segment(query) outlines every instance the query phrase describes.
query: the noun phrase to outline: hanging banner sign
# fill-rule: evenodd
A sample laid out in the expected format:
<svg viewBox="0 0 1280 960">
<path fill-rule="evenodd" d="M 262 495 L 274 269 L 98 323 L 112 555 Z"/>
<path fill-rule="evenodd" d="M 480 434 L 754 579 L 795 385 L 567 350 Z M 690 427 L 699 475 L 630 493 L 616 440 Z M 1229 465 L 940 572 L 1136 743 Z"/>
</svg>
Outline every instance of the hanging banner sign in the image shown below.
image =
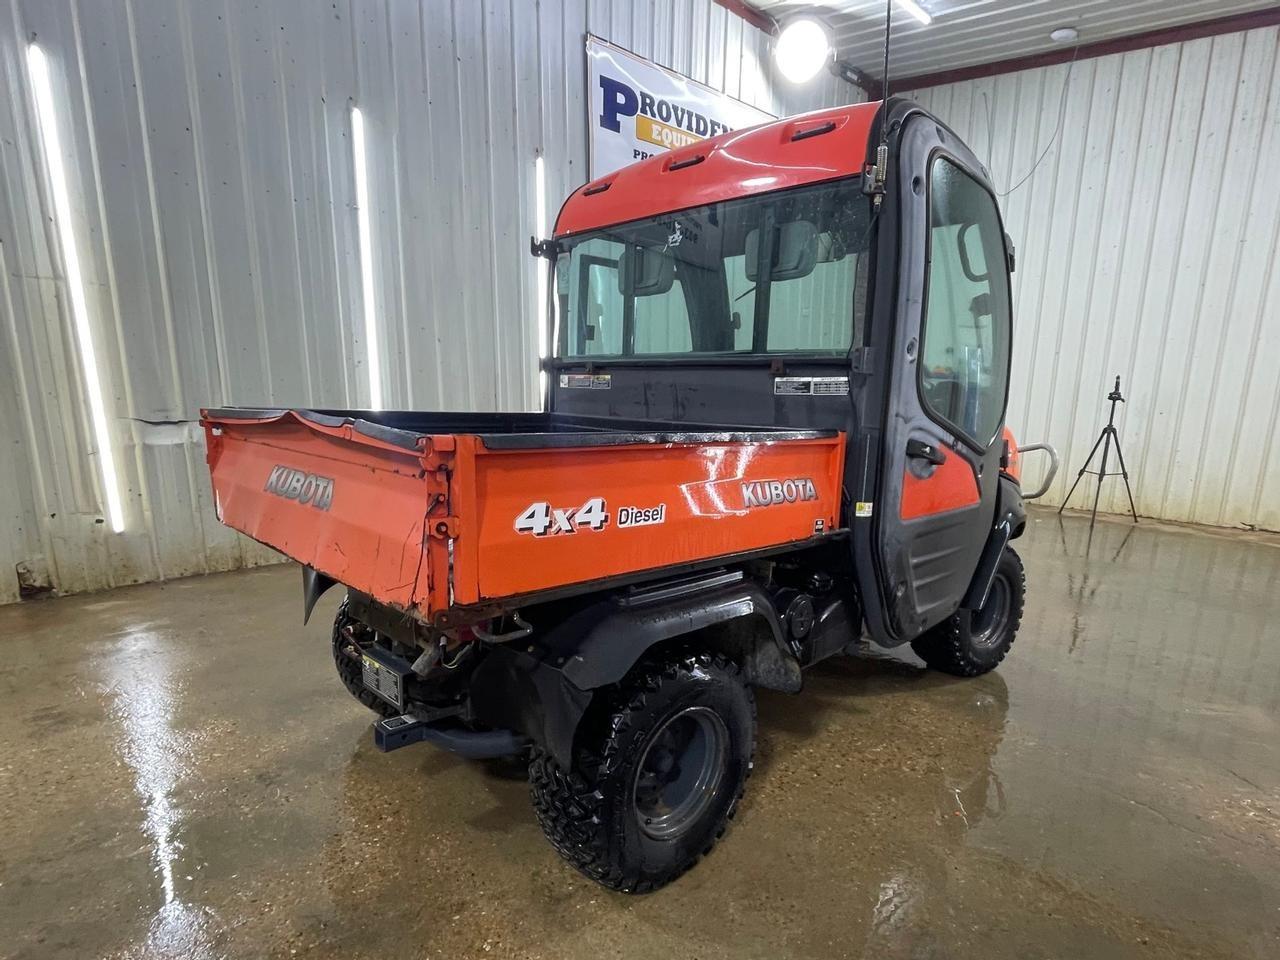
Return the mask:
<svg viewBox="0 0 1280 960">
<path fill-rule="evenodd" d="M 589 34 L 586 43 L 589 91 L 589 153 L 590 179 L 595 179 L 631 163 L 735 129 L 752 126 L 775 119 L 776 117 Z"/>
</svg>

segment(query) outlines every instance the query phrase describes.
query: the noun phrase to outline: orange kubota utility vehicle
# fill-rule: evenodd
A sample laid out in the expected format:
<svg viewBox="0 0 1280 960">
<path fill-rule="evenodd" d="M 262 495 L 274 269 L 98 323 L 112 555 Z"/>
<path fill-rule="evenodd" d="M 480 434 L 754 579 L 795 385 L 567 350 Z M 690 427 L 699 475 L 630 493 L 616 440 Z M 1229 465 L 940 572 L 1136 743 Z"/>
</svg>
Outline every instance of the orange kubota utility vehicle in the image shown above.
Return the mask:
<svg viewBox="0 0 1280 960">
<path fill-rule="evenodd" d="M 1012 252 L 983 166 L 949 129 L 916 105 L 898 100 L 826 110 L 712 138 L 630 166 L 578 189 L 561 208 L 553 239 L 533 244 L 553 277 L 545 413 L 482 414 L 228 408 L 203 413 L 219 519 L 303 563 L 306 615 L 329 585 L 347 589 L 332 632 L 332 657 L 349 692 L 380 715 L 374 739 L 385 750 L 426 739 L 472 757 L 528 753 L 533 805 L 549 840 L 573 866 L 612 889 L 644 892 L 674 879 L 711 848 L 733 815 L 753 763 L 756 687 L 799 692 L 804 668 L 852 646 L 864 632 L 884 647 L 908 642 L 931 667 L 966 677 L 990 671 L 1006 655 L 1021 620 L 1023 567 L 1008 545 L 1025 527 L 1017 451 L 1003 423 L 1010 361 Z"/>
</svg>

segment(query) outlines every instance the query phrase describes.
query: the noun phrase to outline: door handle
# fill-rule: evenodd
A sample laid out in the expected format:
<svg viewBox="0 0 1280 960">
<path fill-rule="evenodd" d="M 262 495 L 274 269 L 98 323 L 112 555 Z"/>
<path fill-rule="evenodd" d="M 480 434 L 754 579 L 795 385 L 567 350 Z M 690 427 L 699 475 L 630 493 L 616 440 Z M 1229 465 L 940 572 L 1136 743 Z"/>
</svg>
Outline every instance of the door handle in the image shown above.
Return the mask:
<svg viewBox="0 0 1280 960">
<path fill-rule="evenodd" d="M 932 444 L 915 438 L 907 440 L 906 455 L 910 458 L 921 459 L 935 466 L 940 466 L 945 462 L 946 458 L 945 454 Z"/>
</svg>

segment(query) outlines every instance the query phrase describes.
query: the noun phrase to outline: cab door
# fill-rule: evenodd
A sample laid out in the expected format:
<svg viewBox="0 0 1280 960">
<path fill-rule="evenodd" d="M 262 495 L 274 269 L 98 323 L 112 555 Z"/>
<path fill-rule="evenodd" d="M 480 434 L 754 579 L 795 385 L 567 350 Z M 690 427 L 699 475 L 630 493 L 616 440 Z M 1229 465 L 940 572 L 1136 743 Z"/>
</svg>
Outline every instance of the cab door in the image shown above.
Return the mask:
<svg viewBox="0 0 1280 960">
<path fill-rule="evenodd" d="M 882 425 L 877 496 L 871 520 L 880 616 L 881 642 L 907 641 L 956 612 L 968 590 L 993 525 L 1003 450 L 1002 437 L 1010 362 L 1011 304 L 1005 238 L 995 198 L 977 161 L 952 133 L 928 117 L 917 113 L 903 125 L 897 158 L 899 205 L 897 297 L 884 332 L 889 382 Z"/>
</svg>

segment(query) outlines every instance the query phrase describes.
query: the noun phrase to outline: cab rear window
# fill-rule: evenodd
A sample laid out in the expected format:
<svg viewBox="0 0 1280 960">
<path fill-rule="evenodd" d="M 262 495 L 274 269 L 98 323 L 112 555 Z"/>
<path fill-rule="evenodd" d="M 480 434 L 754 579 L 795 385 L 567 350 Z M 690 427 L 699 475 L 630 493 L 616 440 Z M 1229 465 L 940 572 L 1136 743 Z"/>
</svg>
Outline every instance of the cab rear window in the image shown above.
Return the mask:
<svg viewBox="0 0 1280 960">
<path fill-rule="evenodd" d="M 702 354 L 791 353 L 843 354 L 855 338 L 855 318 L 861 318 L 866 280 L 868 204 L 857 179 L 795 189 L 680 211 L 564 240 L 555 270 L 559 315 L 557 354 L 565 358 L 600 358 Z"/>
</svg>

